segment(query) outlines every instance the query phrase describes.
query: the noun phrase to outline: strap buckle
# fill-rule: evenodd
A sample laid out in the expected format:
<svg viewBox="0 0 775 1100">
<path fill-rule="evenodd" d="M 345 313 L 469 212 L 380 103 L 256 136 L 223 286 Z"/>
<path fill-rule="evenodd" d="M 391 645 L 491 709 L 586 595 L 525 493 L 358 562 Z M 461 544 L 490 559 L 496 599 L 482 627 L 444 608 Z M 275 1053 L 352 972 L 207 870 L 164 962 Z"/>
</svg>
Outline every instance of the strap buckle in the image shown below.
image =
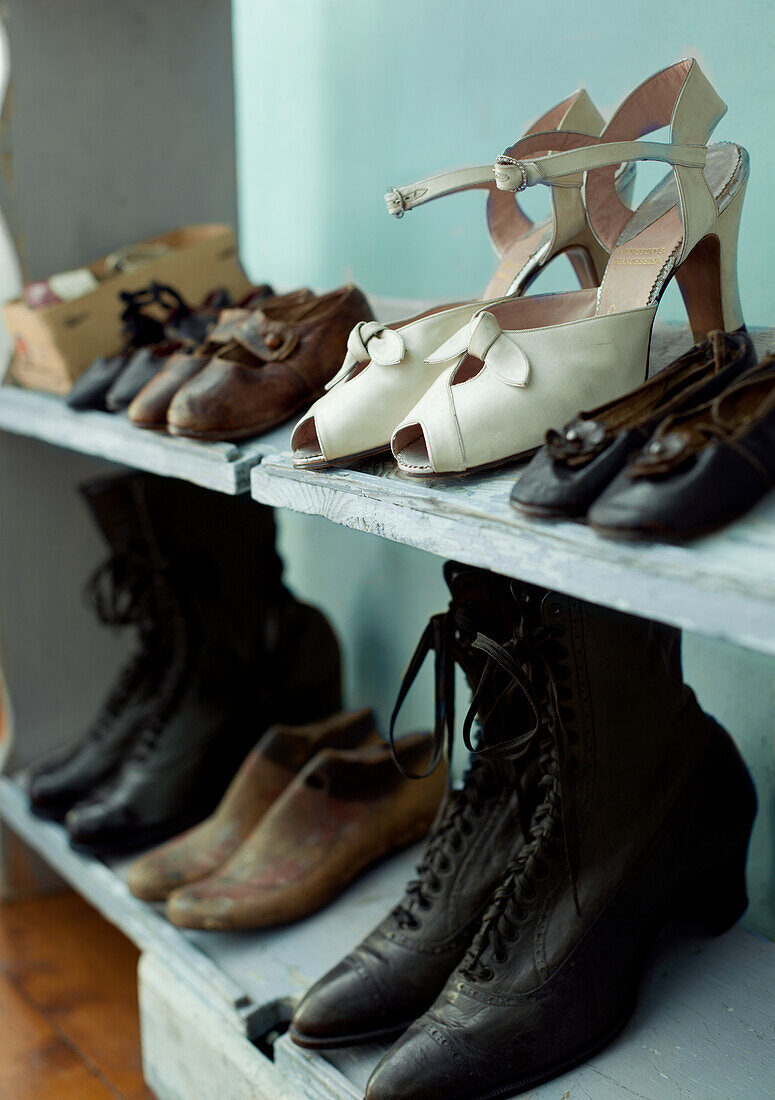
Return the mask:
<svg viewBox="0 0 775 1100">
<path fill-rule="evenodd" d="M 385 200 L 388 213 L 398 218 L 403 217 L 406 211 L 406 202 L 403 194 L 397 187 L 389 187 L 385 195 Z"/>
<path fill-rule="evenodd" d="M 492 170 L 497 185 L 500 190 L 505 190 L 517 193 L 526 189 L 528 185 L 528 174 L 523 162 L 505 154 L 496 157 Z M 519 172 L 519 179 L 515 184 L 514 177 L 514 172 Z M 508 168 L 510 171 L 499 171 L 498 168 Z"/>
</svg>

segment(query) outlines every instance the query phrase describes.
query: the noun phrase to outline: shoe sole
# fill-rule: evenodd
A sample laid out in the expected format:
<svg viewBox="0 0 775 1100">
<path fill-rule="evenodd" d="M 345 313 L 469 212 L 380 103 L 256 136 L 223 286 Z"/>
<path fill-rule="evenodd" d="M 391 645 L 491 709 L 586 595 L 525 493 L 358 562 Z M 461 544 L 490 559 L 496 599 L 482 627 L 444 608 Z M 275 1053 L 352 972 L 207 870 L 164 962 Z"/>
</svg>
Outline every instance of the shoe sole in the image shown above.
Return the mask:
<svg viewBox="0 0 775 1100">
<path fill-rule="evenodd" d="M 72 849 L 81 854 L 100 857 L 120 856 L 156 846 L 201 822 L 208 814 L 182 818 L 164 825 L 146 829 L 114 840 L 89 842 L 79 841 L 71 837 L 69 842 Z"/>
<path fill-rule="evenodd" d="M 314 1038 L 300 1031 L 291 1023 L 288 1030 L 291 1038 L 295 1044 L 305 1049 L 320 1050 L 336 1049 L 395 1039 L 401 1036 L 414 1021 L 410 1020 L 401 1025 L 369 1032 L 323 1038 Z"/>
</svg>

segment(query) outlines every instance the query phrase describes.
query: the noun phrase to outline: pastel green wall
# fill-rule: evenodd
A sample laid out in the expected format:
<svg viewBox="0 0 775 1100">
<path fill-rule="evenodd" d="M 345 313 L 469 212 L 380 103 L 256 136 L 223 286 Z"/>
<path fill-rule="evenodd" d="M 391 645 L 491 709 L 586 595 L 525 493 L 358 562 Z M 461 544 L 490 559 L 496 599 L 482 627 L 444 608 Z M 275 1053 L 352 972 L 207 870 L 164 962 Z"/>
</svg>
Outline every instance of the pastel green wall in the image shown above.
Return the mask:
<svg viewBox="0 0 775 1100">
<path fill-rule="evenodd" d="M 734 6 L 697 0 L 624 5 L 607 0 L 585 5 L 549 0 L 534 4 L 501 0 L 233 0 L 239 182 L 242 252 L 251 276 L 286 286 L 306 284 L 325 289 L 352 278 L 372 293 L 402 297 L 449 298 L 480 293 L 491 272 L 492 256 L 483 224 L 482 196 L 474 194 L 434 203 L 397 222 L 384 212 L 384 188 L 462 163 L 487 162 L 518 136 L 526 122 L 583 84 L 604 111 L 610 111 L 633 85 L 682 55 L 695 54 L 730 106 L 717 137 L 737 140 L 752 151 L 752 177 L 743 224 L 741 282 L 748 323 L 773 323 L 773 291 L 771 179 L 775 173 L 775 80 L 772 68 L 775 27 L 770 0 L 749 0 Z M 290 582 L 298 592 L 326 608 L 343 638 L 349 703 L 374 705 L 385 726 L 403 669 L 428 615 L 446 606 L 439 559 L 309 517 L 280 515 L 281 542 Z M 761 806 L 752 849 L 749 926 L 775 938 L 775 718 L 775 661 L 705 639 L 689 637 L 684 645 L 687 675 L 704 705 L 732 730 L 755 774 Z M 406 706 L 404 728 L 418 728 L 431 720 L 428 678 Z M 659 315 L 669 320 L 683 317 L 676 294 L 664 300 Z M 558 290 L 570 275 L 556 268 L 542 284 Z"/>
<path fill-rule="evenodd" d="M 623 4 L 618 0 L 573 5 L 566 0 L 285 0 L 234 0 L 240 195 L 245 257 L 252 272 L 285 285 L 308 283 L 325 288 L 353 279 L 378 294 L 432 298 L 479 295 L 491 274 L 492 256 L 483 223 L 483 197 L 476 193 L 443 200 L 420 209 L 399 222 L 385 214 L 382 196 L 388 185 L 408 183 L 438 170 L 468 163 L 486 163 L 519 136 L 525 124 L 580 85 L 586 87 L 603 113 L 610 113 L 626 92 L 652 73 L 686 54 L 696 55 L 730 109 L 717 130 L 717 140 L 735 140 L 751 150 L 752 172 L 742 230 L 741 277 L 744 309 L 750 324 L 772 323 L 775 138 L 774 16 L 771 0 L 678 0 Z M 678 320 L 683 311 L 676 293 L 665 300 L 660 316 Z M 564 270 L 545 285 L 559 290 Z"/>
</svg>

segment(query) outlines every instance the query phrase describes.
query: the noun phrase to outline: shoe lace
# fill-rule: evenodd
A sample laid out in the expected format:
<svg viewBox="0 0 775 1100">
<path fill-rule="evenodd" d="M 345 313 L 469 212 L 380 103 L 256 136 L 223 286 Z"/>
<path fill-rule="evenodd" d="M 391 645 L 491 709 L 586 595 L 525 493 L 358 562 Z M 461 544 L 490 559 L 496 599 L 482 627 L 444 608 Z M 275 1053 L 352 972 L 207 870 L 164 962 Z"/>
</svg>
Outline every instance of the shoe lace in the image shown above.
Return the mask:
<svg viewBox="0 0 775 1100">
<path fill-rule="evenodd" d="M 476 635 L 476 629 L 471 619 L 453 600 L 447 611 L 432 616 L 422 634 L 401 683 L 389 726 L 389 742 L 394 762 L 403 776 L 415 779 L 425 778 L 433 772 L 443 757 L 451 758 L 454 736 L 455 714 L 455 668 L 458 664 L 465 669 L 466 652 L 468 640 Z M 434 656 L 434 717 L 431 758 L 425 772 L 418 774 L 409 771 L 398 757 L 395 746 L 395 726 L 401 708 L 426 659 L 432 652 Z"/>
<path fill-rule="evenodd" d="M 139 628 L 143 644 L 128 660 L 103 703 L 87 735 L 92 740 L 102 740 L 115 719 L 139 688 L 153 667 L 153 653 L 150 644 L 153 621 L 151 609 L 153 579 L 143 558 L 131 550 L 111 555 L 96 569 L 85 585 L 85 596 L 101 623 L 106 626 L 119 627 L 133 625 Z"/>
<path fill-rule="evenodd" d="M 429 911 L 443 888 L 442 879 L 454 869 L 457 856 L 463 852 L 466 839 L 473 831 L 473 822 L 488 804 L 496 773 L 490 764 L 481 760 L 474 760 L 461 788 L 451 791 L 440 820 L 428 839 L 422 858 L 416 869 L 416 877 L 408 883 L 402 901 L 392 910 L 392 915 L 403 930 L 415 931 L 421 926 L 416 910 Z"/>
<path fill-rule="evenodd" d="M 567 771 L 572 760 L 567 727 L 564 721 L 558 678 L 561 665 L 553 651 L 557 632 L 545 627 L 532 628 L 523 616 L 510 646 L 498 646 L 489 639 L 473 641 L 487 652 L 489 660 L 506 669 L 527 698 L 536 719 L 533 729 L 505 742 L 483 746 L 478 751 L 481 756 L 515 758 L 525 755 L 537 741 L 538 747 L 539 786 L 544 795 L 533 815 L 526 844 L 509 866 L 488 907 L 481 927 L 461 965 L 463 972 L 473 980 L 489 981 L 495 974 L 483 959 L 489 948 L 496 963 L 507 962 L 508 946 L 518 938 L 520 924 L 528 919 L 531 905 L 540 896 L 534 884 L 547 876 L 549 862 L 563 857 L 577 913 L 579 909 L 577 886 L 579 841 L 577 809 L 575 803 L 576 784 L 568 780 Z"/>
<path fill-rule="evenodd" d="M 544 797 L 535 812 L 529 841 L 509 867 L 496 890 L 486 911 L 480 928 L 461 964 L 461 971 L 472 981 L 490 981 L 495 972 L 485 959 L 489 951 L 496 964 L 506 964 L 510 947 L 519 939 L 520 925 L 529 919 L 531 905 L 540 897 L 536 884 L 547 877 L 549 863 L 563 855 L 565 846 L 562 819 L 562 799 L 559 763 L 554 739 L 551 735 L 544 739 L 539 764 L 542 774 L 538 784 L 544 789 Z"/>
</svg>

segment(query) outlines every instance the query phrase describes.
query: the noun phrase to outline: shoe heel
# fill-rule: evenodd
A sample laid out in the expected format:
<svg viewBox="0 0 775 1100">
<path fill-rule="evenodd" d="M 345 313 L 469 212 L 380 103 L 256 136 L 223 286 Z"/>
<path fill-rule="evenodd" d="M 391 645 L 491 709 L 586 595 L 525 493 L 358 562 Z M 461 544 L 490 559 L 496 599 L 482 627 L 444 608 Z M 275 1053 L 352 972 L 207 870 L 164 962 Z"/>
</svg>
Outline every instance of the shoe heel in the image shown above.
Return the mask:
<svg viewBox="0 0 775 1100">
<path fill-rule="evenodd" d="M 587 226 L 580 234 L 563 249 L 570 263 L 582 289 L 595 289 L 600 286 L 609 259 L 609 255 L 605 248 L 600 244 L 591 229 Z"/>
<path fill-rule="evenodd" d="M 715 230 L 699 242 L 676 272 L 676 277 L 685 305 L 695 341 L 699 344 L 713 330 L 732 332 L 742 327 L 744 323 L 739 293 L 737 266 L 738 236 L 747 182 L 747 178 L 718 218 Z"/>
<path fill-rule="evenodd" d="M 748 904 L 745 873 L 745 853 L 742 853 L 742 866 L 731 875 L 711 875 L 700 883 L 695 883 L 687 889 L 673 915 L 674 920 L 698 925 L 711 935 L 720 935 L 734 926 L 746 911 Z"/>
</svg>

